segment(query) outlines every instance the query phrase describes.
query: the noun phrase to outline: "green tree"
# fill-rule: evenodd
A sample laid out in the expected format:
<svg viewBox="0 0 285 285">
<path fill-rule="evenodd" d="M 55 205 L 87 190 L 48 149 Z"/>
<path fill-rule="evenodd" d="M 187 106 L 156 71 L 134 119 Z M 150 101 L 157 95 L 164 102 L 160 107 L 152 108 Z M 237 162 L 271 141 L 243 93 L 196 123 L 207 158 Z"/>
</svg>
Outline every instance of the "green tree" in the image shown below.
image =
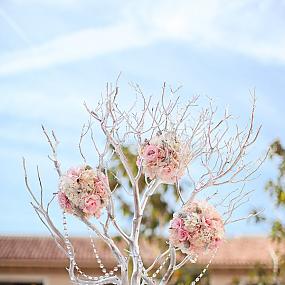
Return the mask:
<svg viewBox="0 0 285 285">
<path fill-rule="evenodd" d="M 285 214 L 285 150 L 280 141 L 277 140 L 272 143 L 271 148 L 270 159 L 278 158 L 278 173 L 276 178 L 271 179 L 267 182 L 266 189 L 270 194 L 273 199 L 276 206 L 278 208 L 282 211 L 284 211 L 284 218 Z M 272 228 L 271 235 L 274 240 L 278 242 L 285 242 L 285 219 L 281 220 L 277 218 L 273 223 Z"/>
<path fill-rule="evenodd" d="M 271 150 L 269 156 L 269 160 L 277 160 L 278 165 L 278 169 L 276 177 L 270 179 L 266 184 L 265 189 L 270 195 L 276 208 L 282 214 L 283 220 L 277 217 L 270 221 L 271 225 L 271 229 L 270 236 L 275 244 L 276 246 L 276 256 L 278 260 L 272 274 L 269 274 L 260 268 L 260 266 L 254 270 L 255 279 L 257 280 L 257 284 L 267 285 L 276 284 L 284 284 L 285 280 L 285 257 L 284 253 L 285 247 L 285 149 L 281 144 L 280 140 L 275 140 L 270 147 Z M 255 219 L 257 223 L 258 222 L 263 222 L 264 221 L 269 222 L 268 218 L 262 215 L 256 215 Z M 257 213 L 257 210 L 252 211 Z"/>
</svg>

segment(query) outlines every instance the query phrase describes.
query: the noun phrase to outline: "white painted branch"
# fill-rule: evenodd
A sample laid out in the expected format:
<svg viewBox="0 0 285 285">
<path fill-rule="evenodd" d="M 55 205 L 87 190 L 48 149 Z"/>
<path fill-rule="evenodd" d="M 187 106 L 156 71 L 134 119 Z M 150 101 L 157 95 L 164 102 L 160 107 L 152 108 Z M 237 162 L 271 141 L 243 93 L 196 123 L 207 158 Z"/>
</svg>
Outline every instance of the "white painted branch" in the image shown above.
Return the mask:
<svg viewBox="0 0 285 285">
<path fill-rule="evenodd" d="M 73 213 L 92 230 L 107 244 L 117 261 L 121 269 L 121 276 L 106 276 L 98 280 L 75 275 L 74 270 L 76 264 L 74 252 L 72 245 L 67 243 L 65 238 L 52 222 L 48 211 L 51 200 L 45 209 L 43 202 L 43 189 L 39 172 L 37 168 L 38 180 L 40 187 L 40 199 L 38 199 L 31 189 L 28 182 L 25 160 L 23 159 L 26 187 L 33 200 L 32 204 L 38 216 L 49 231 L 60 249 L 66 254 L 70 262 L 68 270 L 71 281 L 75 284 L 89 284 L 95 285 L 99 284 L 138 285 L 143 284 L 154 285 L 155 281 L 148 276 L 148 272 L 153 268 L 158 260 L 166 254 L 170 253 L 169 265 L 161 280 L 159 285 L 166 285 L 170 280 L 174 271 L 179 269 L 189 261 L 194 262 L 190 256 L 185 257 L 180 263 L 176 264 L 176 249 L 170 245 L 167 251 L 155 259 L 152 265 L 145 269 L 142 258 L 139 245 L 140 229 L 145 210 L 150 198 L 162 182 L 156 178 L 150 183 L 146 180 L 147 187 L 143 193 L 139 186 L 139 181 L 143 171 L 142 166 L 139 166 L 136 176 L 131 166 L 133 162 L 128 161 L 123 149 L 130 134 L 140 146 L 143 142 L 144 136 L 151 137 L 158 132 L 173 130 L 182 137 L 186 137 L 192 153 L 192 161 L 200 159 L 202 171 L 200 178 L 196 179 L 189 174 L 190 182 L 194 184 L 190 202 L 195 198 L 196 194 L 210 187 L 215 187 L 229 183 L 246 182 L 257 171 L 264 160 L 251 170 L 251 163 L 243 162 L 249 147 L 255 142 L 260 130 L 259 127 L 255 133 L 253 128 L 255 108 L 255 99 L 252 108 L 249 127 L 242 131 L 237 127 L 234 136 L 229 135 L 229 121 L 231 117 L 226 111 L 221 120 L 215 121 L 216 110 L 210 101 L 209 107 L 201 111 L 197 118 L 193 118 L 191 107 L 196 106 L 197 96 L 192 99 L 182 108 L 178 108 L 178 97 L 174 97 L 175 91 L 171 90 L 172 98 L 168 101 L 166 97 L 166 84 L 164 83 L 162 89 L 162 93 L 156 104 L 152 108 L 152 98 L 146 99 L 139 85 L 134 85 L 135 92 L 142 97 L 142 109 L 140 113 L 135 110 L 136 101 L 128 110 L 120 109 L 116 100 L 119 90 L 116 83 L 115 89 L 107 83 L 106 97 L 101 100 L 93 112 L 84 104 L 87 111 L 91 116 L 87 126 L 82 129 L 79 144 L 79 151 L 85 163 L 86 159 L 81 147 L 83 139 L 90 130 L 91 138 L 99 158 L 99 169 L 107 169 L 105 159 L 111 146 L 121 162 L 126 172 L 131 185 L 131 193 L 127 192 L 133 199 L 134 213 L 132 219 L 132 226 L 130 234 L 124 231 L 116 218 L 113 197 L 109 185 L 105 185 L 108 190 L 109 202 L 106 208 L 108 215 L 106 221 L 102 225 L 102 232 L 84 216 L 79 210 Z M 232 213 L 243 203 L 249 192 L 237 192 L 233 191 L 223 199 L 220 205 L 224 206 L 225 200 L 229 201 L 226 222 L 234 222 L 242 219 L 230 220 Z M 57 149 L 58 141 L 54 133 L 49 134 L 42 126 L 44 133 L 51 148 L 52 153 L 49 157 L 52 161 L 59 176 L 61 176 L 60 162 L 57 157 Z M 128 256 L 122 251 L 108 233 L 110 222 L 129 246 Z M 103 133 L 106 139 L 104 150 L 100 152 L 93 136 L 92 127 L 95 121 L 99 124 L 99 128 Z M 132 272 L 129 272 L 128 260 L 132 261 Z M 177 181 L 178 193 L 183 203 L 182 195 Z M 192 123 L 188 126 L 186 122 L 189 117 Z"/>
</svg>

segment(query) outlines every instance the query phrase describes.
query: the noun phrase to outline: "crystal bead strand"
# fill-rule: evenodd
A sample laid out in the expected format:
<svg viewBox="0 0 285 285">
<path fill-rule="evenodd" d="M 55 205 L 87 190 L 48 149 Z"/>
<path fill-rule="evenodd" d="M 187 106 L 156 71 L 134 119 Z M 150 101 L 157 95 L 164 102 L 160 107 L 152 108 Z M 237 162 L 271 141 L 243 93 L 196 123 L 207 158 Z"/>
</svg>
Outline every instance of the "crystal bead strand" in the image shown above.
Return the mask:
<svg viewBox="0 0 285 285">
<path fill-rule="evenodd" d="M 170 258 L 170 254 L 168 254 L 164 261 L 162 263 L 158 268 L 152 275 L 150 278 L 153 279 L 151 278 L 156 278 L 156 277 L 164 266 L 169 259 Z"/>
<path fill-rule="evenodd" d="M 69 239 L 68 231 L 67 226 L 67 222 L 65 212 L 63 212 L 63 224 L 64 232 L 65 242 L 68 252 L 70 259 L 71 257 L 71 247 L 70 245 L 71 243 Z M 95 281 L 97 281 L 104 278 L 104 276 L 98 276 L 100 277 L 95 276 L 91 276 L 84 273 L 79 267 L 75 260 L 73 260 L 74 262 L 74 266 L 76 270 L 79 274 L 87 279 Z"/>
<path fill-rule="evenodd" d="M 211 257 L 211 258 L 207 265 L 206 266 L 201 272 L 198 277 L 195 277 L 197 278 L 188 285 L 195 285 L 200 281 L 207 271 L 215 256 L 217 252 L 217 249 L 216 249 Z"/>
<path fill-rule="evenodd" d="M 104 266 L 95 246 L 95 244 L 92 235 L 91 229 L 88 227 L 89 232 L 90 240 L 92 246 L 93 252 L 95 256 L 97 262 L 101 270 L 105 275 L 107 277 L 111 276 L 115 273 L 113 272 L 117 272 L 118 270 L 119 265 L 115 266 L 113 269 L 108 272 L 107 271 L 106 267 Z"/>
<path fill-rule="evenodd" d="M 70 243 L 71 245 L 69 238 L 67 226 L 67 222 L 65 212 L 63 212 L 63 225 L 64 231 L 65 243 L 68 250 L 68 254 L 70 255 L 71 254 L 71 250 Z M 86 278 L 90 279 L 91 276 L 88 275 L 83 272 L 82 271 L 77 264 L 75 260 L 74 259 L 74 264 L 75 268 L 78 273 Z M 98 277 L 96 277 L 96 280 L 98 280 Z"/>
<path fill-rule="evenodd" d="M 168 260 L 169 260 L 170 256 L 170 254 L 168 254 L 168 255 L 163 262 L 159 267 L 152 275 L 150 278 L 156 278 L 156 277 L 161 270 L 165 265 Z M 194 264 L 197 260 L 197 257 L 195 257 L 193 261 Z"/>
</svg>

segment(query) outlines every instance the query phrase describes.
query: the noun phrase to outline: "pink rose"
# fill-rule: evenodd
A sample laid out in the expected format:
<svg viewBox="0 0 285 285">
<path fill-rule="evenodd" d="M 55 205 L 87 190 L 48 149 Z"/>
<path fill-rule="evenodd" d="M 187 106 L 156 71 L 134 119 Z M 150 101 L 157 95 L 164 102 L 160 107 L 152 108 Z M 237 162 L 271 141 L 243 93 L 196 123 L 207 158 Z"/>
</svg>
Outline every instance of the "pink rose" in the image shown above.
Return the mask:
<svg viewBox="0 0 285 285">
<path fill-rule="evenodd" d="M 100 210 L 101 203 L 100 200 L 100 196 L 96 195 L 93 194 L 85 198 L 85 206 L 83 210 L 84 213 L 88 214 L 93 215 L 97 214 Z"/>
<path fill-rule="evenodd" d="M 68 212 L 70 212 L 72 210 L 71 205 L 69 200 L 65 194 L 65 193 L 61 191 L 59 192 L 58 193 L 58 200 L 61 207 Z"/>
<path fill-rule="evenodd" d="M 171 228 L 176 229 L 182 228 L 182 227 L 184 224 L 183 220 L 180 218 L 175 218 L 172 220 L 171 227 Z"/>
<path fill-rule="evenodd" d="M 75 179 L 79 177 L 83 169 L 81 168 L 83 167 L 74 167 L 70 168 L 67 172 L 67 175 L 68 177 L 73 178 Z"/>
<path fill-rule="evenodd" d="M 185 229 L 181 228 L 179 228 L 177 232 L 178 234 L 179 241 L 185 241 L 189 238 L 189 234 Z"/>
<path fill-rule="evenodd" d="M 153 145 L 147 145 L 145 149 L 143 155 L 144 159 L 148 162 L 152 162 L 157 160 L 159 152 L 159 150 L 157 146 Z"/>
</svg>

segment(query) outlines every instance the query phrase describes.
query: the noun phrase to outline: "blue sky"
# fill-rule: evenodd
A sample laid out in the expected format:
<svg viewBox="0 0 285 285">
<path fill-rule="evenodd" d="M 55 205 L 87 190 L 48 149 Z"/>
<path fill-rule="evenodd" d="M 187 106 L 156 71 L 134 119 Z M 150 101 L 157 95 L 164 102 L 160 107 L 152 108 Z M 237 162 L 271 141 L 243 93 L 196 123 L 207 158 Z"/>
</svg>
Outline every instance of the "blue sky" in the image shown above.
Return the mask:
<svg viewBox="0 0 285 285">
<path fill-rule="evenodd" d="M 122 87 L 121 101 L 130 102 L 131 91 L 127 82 L 138 82 L 144 89 L 146 95 L 156 95 L 165 81 L 174 86 L 183 85 L 180 95 L 186 99 L 196 94 L 207 95 L 215 99 L 217 105 L 221 108 L 228 106 L 230 110 L 242 123 L 246 122 L 250 106 L 249 90 L 256 89 L 257 99 L 257 121 L 263 125 L 262 133 L 254 150 L 255 155 L 262 153 L 275 138 L 285 141 L 283 129 L 284 124 L 285 82 L 285 1 L 227 1 L 223 0 L 195 1 L 135 1 L 24 0 L 1 0 L 0 5 L 0 149 L 1 164 L 0 169 L 2 181 L 0 205 L 0 234 L 47 234 L 29 205 L 29 198 L 24 188 L 21 157 L 26 156 L 32 178 L 36 178 L 34 168 L 38 163 L 42 171 L 47 194 L 55 191 L 57 183 L 56 176 L 47 158 L 49 150 L 40 128 L 42 122 L 47 128 L 55 129 L 61 142 L 60 157 L 64 168 L 81 162 L 77 149 L 80 127 L 88 119 L 82 104 L 84 100 L 95 105 L 107 81 L 114 81 L 121 71 L 120 83 Z M 264 207 L 267 214 L 273 214 L 270 200 L 263 190 L 265 182 L 276 173 L 275 162 L 267 162 L 262 169 L 262 174 L 252 185 L 256 190 L 250 203 L 241 209 L 241 214 L 245 214 L 253 206 Z M 266 225 L 257 226 L 243 222 L 228 227 L 228 235 L 263 234 L 269 229 Z M 73 233 L 82 235 L 83 231 L 75 221 Z M 60 222 L 55 208 L 56 223 Z"/>
</svg>

